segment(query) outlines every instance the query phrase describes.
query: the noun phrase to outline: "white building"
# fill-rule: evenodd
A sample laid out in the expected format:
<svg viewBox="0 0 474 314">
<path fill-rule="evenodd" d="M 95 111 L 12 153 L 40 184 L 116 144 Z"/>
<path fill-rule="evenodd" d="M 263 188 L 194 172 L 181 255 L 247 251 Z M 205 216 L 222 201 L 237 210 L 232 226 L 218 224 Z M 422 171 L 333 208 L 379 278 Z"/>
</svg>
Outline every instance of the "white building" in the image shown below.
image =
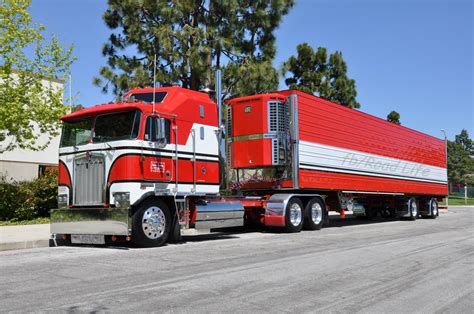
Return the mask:
<svg viewBox="0 0 474 314">
<path fill-rule="evenodd" d="M 58 151 L 60 139 L 60 135 L 52 139 L 48 147 L 42 151 L 33 151 L 24 149 L 16 148 L 14 150 L 0 153 L 0 175 L 6 175 L 8 180 L 22 181 L 25 180 L 32 180 L 39 177 L 49 167 L 58 167 Z M 51 85 L 54 90 L 64 89 L 64 82 L 55 80 L 46 79 L 42 81 L 44 85 Z M 37 141 L 38 145 L 42 145 L 46 143 L 48 139 L 48 135 L 40 135 Z M 5 147 L 12 139 L 7 137 L 3 143 L 0 142 L 0 147 Z"/>
<path fill-rule="evenodd" d="M 9 180 L 21 181 L 26 180 L 32 180 L 39 177 L 49 167 L 58 167 L 58 152 L 60 136 L 54 137 L 46 149 L 42 151 L 35 151 L 20 149 L 19 148 L 6 152 L 0 154 L 0 174 L 6 175 Z M 37 140 L 38 144 L 45 143 L 49 137 L 43 135 Z"/>
</svg>

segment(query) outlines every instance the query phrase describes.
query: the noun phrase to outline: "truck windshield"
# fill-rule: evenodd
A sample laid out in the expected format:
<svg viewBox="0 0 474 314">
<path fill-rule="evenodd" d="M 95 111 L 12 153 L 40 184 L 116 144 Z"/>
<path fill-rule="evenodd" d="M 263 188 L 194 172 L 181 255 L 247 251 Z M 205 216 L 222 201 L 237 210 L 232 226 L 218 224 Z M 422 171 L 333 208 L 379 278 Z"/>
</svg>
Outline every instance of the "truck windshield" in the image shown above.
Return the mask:
<svg viewBox="0 0 474 314">
<path fill-rule="evenodd" d="M 97 116 L 94 128 L 94 133 L 92 138 L 92 142 L 96 143 L 114 141 L 120 140 L 133 139 L 138 137 L 139 128 L 141 113 L 138 110 L 130 111 Z"/>
<path fill-rule="evenodd" d="M 64 121 L 61 139 L 60 146 L 62 147 L 83 145 L 88 143 L 90 138 L 93 119 L 92 117 L 86 117 L 88 118 L 83 118 L 79 120 L 71 121 Z"/>
</svg>

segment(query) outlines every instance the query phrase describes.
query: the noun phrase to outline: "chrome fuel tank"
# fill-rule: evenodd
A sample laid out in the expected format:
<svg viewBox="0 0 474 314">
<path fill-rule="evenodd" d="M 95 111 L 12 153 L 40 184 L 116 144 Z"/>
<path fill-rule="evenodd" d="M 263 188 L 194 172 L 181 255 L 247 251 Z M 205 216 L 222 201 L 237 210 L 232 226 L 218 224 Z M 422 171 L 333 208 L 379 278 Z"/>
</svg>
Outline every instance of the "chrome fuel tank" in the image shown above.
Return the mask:
<svg viewBox="0 0 474 314">
<path fill-rule="evenodd" d="M 235 201 L 207 201 L 195 205 L 197 213 L 195 224 L 195 229 L 209 229 L 244 226 L 244 208 L 241 202 Z"/>
</svg>

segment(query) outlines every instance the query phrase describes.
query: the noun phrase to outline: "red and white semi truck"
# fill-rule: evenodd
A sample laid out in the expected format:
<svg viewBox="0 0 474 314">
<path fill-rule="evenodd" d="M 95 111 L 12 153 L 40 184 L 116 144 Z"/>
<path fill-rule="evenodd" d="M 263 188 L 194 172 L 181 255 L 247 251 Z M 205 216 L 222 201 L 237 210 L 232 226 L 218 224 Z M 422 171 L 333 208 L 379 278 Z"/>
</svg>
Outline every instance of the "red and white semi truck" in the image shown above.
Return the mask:
<svg viewBox="0 0 474 314">
<path fill-rule="evenodd" d="M 59 170 L 58 209 L 51 212 L 51 233 L 77 243 L 104 243 L 108 240 L 127 239 L 141 246 L 158 246 L 187 232 L 237 226 L 253 223 L 282 228 L 289 232 L 298 232 L 302 229 L 318 230 L 327 222 L 328 211 L 352 210 L 356 216 L 380 216 L 403 217 L 414 221 L 420 216 L 435 218 L 438 214 L 438 203 L 447 193 L 446 147 L 444 141 L 422 133 L 296 90 L 289 90 L 232 99 L 227 102 L 225 127 L 219 125 L 221 108 L 207 94 L 177 87 L 133 89 L 118 103 L 100 105 L 71 113 L 61 118 L 64 124 L 59 152 Z M 232 190 L 235 195 L 221 196 L 223 188 Z"/>
</svg>

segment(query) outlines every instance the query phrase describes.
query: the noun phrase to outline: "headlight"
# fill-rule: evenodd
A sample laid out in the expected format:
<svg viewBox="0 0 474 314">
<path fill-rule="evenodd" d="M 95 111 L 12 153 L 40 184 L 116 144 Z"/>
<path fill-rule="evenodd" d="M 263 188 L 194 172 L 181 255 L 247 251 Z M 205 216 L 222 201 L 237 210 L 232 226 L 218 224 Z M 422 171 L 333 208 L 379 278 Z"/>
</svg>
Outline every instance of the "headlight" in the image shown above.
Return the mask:
<svg viewBox="0 0 474 314">
<path fill-rule="evenodd" d="M 58 196 L 58 208 L 67 208 L 68 204 L 68 195 L 66 194 L 61 194 L 59 195 Z"/>
<path fill-rule="evenodd" d="M 130 193 L 128 192 L 117 192 L 113 194 L 114 199 L 114 203 L 117 208 L 128 208 L 130 205 Z"/>
</svg>

